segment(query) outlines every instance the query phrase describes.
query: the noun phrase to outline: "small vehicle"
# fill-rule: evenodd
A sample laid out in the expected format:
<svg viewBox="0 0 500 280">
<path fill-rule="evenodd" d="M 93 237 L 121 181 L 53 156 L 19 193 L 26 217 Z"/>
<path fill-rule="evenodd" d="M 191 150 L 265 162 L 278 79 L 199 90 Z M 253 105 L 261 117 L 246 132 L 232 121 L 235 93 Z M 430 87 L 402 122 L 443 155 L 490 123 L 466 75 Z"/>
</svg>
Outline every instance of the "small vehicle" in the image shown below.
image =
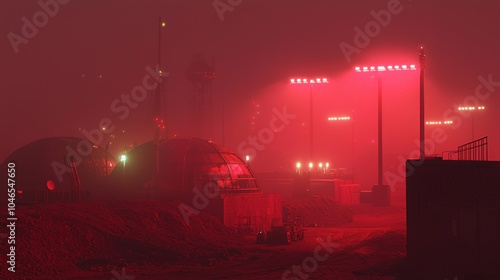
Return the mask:
<svg viewBox="0 0 500 280">
<path fill-rule="evenodd" d="M 291 235 L 291 233 L 288 227 L 284 226 L 275 226 L 277 227 L 272 227 L 270 231 L 268 231 L 266 238 L 266 242 L 267 244 L 280 245 L 286 245 L 290 244 L 292 240 Z"/>
<path fill-rule="evenodd" d="M 304 238 L 304 225 L 298 220 L 290 222 L 286 222 L 279 226 L 272 226 L 265 236 L 261 230 L 257 236 L 257 243 L 260 244 L 264 244 L 264 243 L 276 245 L 289 245 L 292 241 L 303 240 Z"/>
</svg>

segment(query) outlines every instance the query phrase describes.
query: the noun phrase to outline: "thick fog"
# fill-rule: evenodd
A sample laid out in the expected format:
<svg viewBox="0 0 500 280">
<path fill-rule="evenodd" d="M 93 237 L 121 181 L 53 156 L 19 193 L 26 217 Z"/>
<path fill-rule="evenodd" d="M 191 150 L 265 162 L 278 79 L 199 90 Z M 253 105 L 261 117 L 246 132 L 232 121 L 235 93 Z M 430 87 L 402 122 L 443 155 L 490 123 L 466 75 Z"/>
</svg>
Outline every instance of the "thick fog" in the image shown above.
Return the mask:
<svg viewBox="0 0 500 280">
<path fill-rule="evenodd" d="M 419 50 L 423 45 L 426 56 L 425 81 L 425 121 L 453 121 L 452 125 L 426 125 L 426 136 L 429 140 L 427 155 L 440 155 L 474 139 L 489 136 L 489 159 L 500 160 L 499 110 L 500 74 L 500 41 L 498 34 L 500 3 L 495 1 L 408 1 L 404 0 L 350 1 L 260 0 L 208 1 L 10 1 L 2 0 L 1 16 L 2 84 L 0 126 L 4 135 L 0 151 L 2 160 L 20 146 L 41 138 L 55 136 L 89 137 L 94 132 L 94 141 L 104 147 L 110 141 L 109 149 L 117 157 L 124 150 L 153 139 L 155 131 L 154 115 L 159 103 L 165 124 L 162 137 L 201 137 L 210 139 L 238 152 L 240 156 L 251 155 L 251 166 L 257 171 L 293 171 L 297 162 L 328 162 L 332 168 L 354 168 L 362 182 L 375 182 L 377 158 L 377 101 L 378 75 L 382 75 L 384 170 L 397 173 L 404 159 L 418 156 L 419 122 Z M 202 132 L 194 130 L 193 84 L 186 77 L 193 55 L 204 52 L 207 63 L 215 68 L 216 76 L 211 85 L 211 105 L 205 106 L 207 128 Z M 123 95 L 130 95 L 150 75 L 149 85 L 154 84 L 159 55 L 164 76 L 160 78 L 163 102 L 158 103 L 153 97 L 156 88 L 134 99 L 124 99 Z M 356 72 L 355 66 L 406 65 L 416 65 L 416 71 Z M 289 79 L 327 77 L 329 84 L 291 84 Z M 460 106 L 486 108 L 470 112 L 457 111 Z M 313 123 L 313 153 L 311 159 L 310 148 L 310 123 Z M 328 121 L 328 117 L 344 117 L 350 120 Z M 159 17 L 166 25 L 160 30 Z"/>
</svg>

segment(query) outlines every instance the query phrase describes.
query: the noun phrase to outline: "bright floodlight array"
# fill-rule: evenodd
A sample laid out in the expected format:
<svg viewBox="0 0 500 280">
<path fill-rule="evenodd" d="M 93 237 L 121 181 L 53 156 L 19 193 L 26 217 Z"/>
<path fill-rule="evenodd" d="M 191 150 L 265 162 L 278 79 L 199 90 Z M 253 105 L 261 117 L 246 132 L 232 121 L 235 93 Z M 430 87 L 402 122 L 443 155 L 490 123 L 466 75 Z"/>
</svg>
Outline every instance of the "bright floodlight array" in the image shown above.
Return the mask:
<svg viewBox="0 0 500 280">
<path fill-rule="evenodd" d="M 340 117 L 328 117 L 328 121 L 345 121 L 350 120 L 350 117 L 348 116 L 342 116 Z"/>
<path fill-rule="evenodd" d="M 449 125 L 453 124 L 453 121 L 428 121 L 427 120 L 426 125 Z"/>
<path fill-rule="evenodd" d="M 327 162 L 323 164 L 323 162 L 319 162 L 316 166 L 313 162 L 309 162 L 307 166 L 308 167 L 307 171 L 311 172 L 315 172 L 326 173 L 328 172 L 330 166 L 329 162 Z M 301 173 L 301 166 L 302 168 L 301 162 L 297 162 L 296 165 L 296 173 Z"/>
<path fill-rule="evenodd" d="M 469 107 L 458 107 L 458 110 L 461 111 L 469 111 L 480 110 L 484 110 L 485 108 L 485 106 L 481 106 L 475 107 L 471 106 Z"/>
<path fill-rule="evenodd" d="M 329 83 L 328 79 L 326 78 L 317 78 L 313 79 L 305 78 L 294 78 L 290 80 L 291 84 L 316 84 Z"/>
<path fill-rule="evenodd" d="M 373 66 L 355 67 L 355 71 L 358 72 L 372 72 L 379 71 L 377 72 L 386 71 L 402 71 L 413 70 L 417 70 L 416 65 L 412 64 L 410 65 L 399 65 L 379 66 Z"/>
</svg>

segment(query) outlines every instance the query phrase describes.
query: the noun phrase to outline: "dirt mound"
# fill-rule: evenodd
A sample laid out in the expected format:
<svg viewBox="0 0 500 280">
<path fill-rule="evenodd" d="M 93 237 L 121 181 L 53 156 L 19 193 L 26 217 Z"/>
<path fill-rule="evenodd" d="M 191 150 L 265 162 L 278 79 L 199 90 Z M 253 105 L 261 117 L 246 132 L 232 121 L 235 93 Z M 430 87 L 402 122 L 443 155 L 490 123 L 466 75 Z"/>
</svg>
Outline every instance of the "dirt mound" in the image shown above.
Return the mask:
<svg viewBox="0 0 500 280">
<path fill-rule="evenodd" d="M 6 262 L 2 263 L 0 279 L 61 279 L 60 274 L 70 271 L 110 271 L 129 264 L 144 265 L 156 263 L 175 263 L 203 265 L 216 260 L 223 260 L 239 252 L 228 244 L 237 245 L 244 241 L 220 223 L 215 217 L 203 213 L 190 215 L 188 224 L 179 209 L 179 202 L 139 201 L 121 201 L 109 203 L 63 204 L 20 206 L 16 213 L 18 220 L 16 224 L 16 273 L 9 273 L 6 268 Z M 1 242 L 0 252 L 8 252 L 7 242 Z"/>
<path fill-rule="evenodd" d="M 301 217 L 305 225 L 314 226 L 336 226 L 352 222 L 352 212 L 350 209 L 340 205 L 333 200 L 333 198 L 325 197 L 312 197 L 310 198 L 283 198 L 283 215 L 286 220 L 286 216 L 292 219 L 295 217 Z"/>
</svg>

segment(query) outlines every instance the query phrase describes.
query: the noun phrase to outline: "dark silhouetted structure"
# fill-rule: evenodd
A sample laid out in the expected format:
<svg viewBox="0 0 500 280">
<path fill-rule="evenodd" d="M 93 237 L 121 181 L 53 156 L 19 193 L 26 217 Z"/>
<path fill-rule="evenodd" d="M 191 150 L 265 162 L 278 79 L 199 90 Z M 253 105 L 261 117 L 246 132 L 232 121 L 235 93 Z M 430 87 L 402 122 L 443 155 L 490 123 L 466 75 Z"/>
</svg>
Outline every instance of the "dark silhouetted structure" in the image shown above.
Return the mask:
<svg viewBox="0 0 500 280">
<path fill-rule="evenodd" d="M 108 174 L 112 171 L 116 164 L 114 157 L 107 153 L 104 149 L 94 145 L 87 140 L 74 137 L 53 137 L 38 140 L 19 148 L 7 157 L 2 166 L 6 166 L 10 162 L 15 163 L 17 175 L 15 179 L 17 193 L 16 201 L 26 203 L 57 202 L 77 202 L 87 197 L 91 191 L 103 182 Z M 5 171 L 1 176 L 6 176 Z M 5 191 L 2 195 L 8 194 Z M 7 178 L 2 181 L 7 182 Z"/>
<path fill-rule="evenodd" d="M 471 279 L 500 279 L 500 162 L 428 159 L 422 162 L 415 160 L 407 160 L 407 238 L 408 258 L 414 270 L 416 279 Z"/>
</svg>

